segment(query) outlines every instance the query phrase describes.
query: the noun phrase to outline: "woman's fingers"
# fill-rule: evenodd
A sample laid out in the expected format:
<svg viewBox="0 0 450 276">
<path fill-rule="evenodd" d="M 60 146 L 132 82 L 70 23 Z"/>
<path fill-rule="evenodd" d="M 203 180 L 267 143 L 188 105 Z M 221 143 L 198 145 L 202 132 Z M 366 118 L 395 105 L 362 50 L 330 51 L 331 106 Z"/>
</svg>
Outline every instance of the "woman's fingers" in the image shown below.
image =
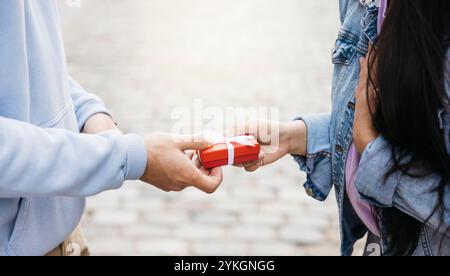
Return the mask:
<svg viewBox="0 0 450 276">
<path fill-rule="evenodd" d="M 264 161 L 262 160 L 254 164 L 246 167 L 245 166 L 245 170 L 248 172 L 254 172 L 260 168 L 264 166 Z"/>
<path fill-rule="evenodd" d="M 231 137 L 235 136 L 248 135 L 254 136 L 257 141 L 261 144 L 268 145 L 272 143 L 272 133 L 278 133 L 279 127 L 278 123 L 274 123 L 273 121 L 261 120 L 254 120 L 238 124 L 231 128 L 226 131 L 226 136 Z"/>
<path fill-rule="evenodd" d="M 245 168 L 245 170 L 249 172 L 253 172 L 262 167 L 266 165 L 265 162 L 265 156 L 266 155 L 262 154 L 260 159 L 259 160 L 246 165 L 244 168 Z"/>
<path fill-rule="evenodd" d="M 185 150 L 185 154 L 189 159 L 193 160 L 194 156 L 195 158 L 196 152 L 192 150 L 187 150 L 186 152 Z"/>
<path fill-rule="evenodd" d="M 237 164 L 233 166 L 240 168 L 244 168 L 248 167 L 261 163 L 261 159 L 262 160 L 264 159 L 264 155 L 266 155 L 262 152 L 261 151 L 258 157 L 258 160 L 250 162 L 248 162 L 241 164 Z"/>
</svg>

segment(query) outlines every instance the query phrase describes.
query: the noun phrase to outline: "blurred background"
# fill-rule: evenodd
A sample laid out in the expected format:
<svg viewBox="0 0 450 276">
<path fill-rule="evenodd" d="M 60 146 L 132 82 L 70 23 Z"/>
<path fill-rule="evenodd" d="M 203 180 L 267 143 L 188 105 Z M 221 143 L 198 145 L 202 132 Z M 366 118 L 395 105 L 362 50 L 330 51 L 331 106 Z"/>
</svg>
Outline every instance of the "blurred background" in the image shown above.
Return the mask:
<svg viewBox="0 0 450 276">
<path fill-rule="evenodd" d="M 81 0 L 79 8 L 72 1 L 60 0 L 66 47 L 70 72 L 87 90 L 101 96 L 124 131 L 142 134 L 158 131 L 171 131 L 171 115 L 174 108 L 181 106 L 192 108 L 194 99 L 200 99 L 205 107 L 263 106 L 280 108 L 280 120 L 290 120 L 302 113 L 325 112 L 330 109 L 330 88 L 332 69 L 330 54 L 339 27 L 338 16 L 338 1 L 322 0 L 238 0 Z M 326 203 L 320 203 L 307 197 L 302 186 L 305 178 L 291 158 L 287 157 L 277 164 L 252 174 L 233 168 L 225 168 L 225 182 L 215 195 L 206 195 L 192 189 L 178 194 L 167 194 L 137 182 L 127 182 L 120 191 L 109 192 L 88 200 L 87 212 L 83 221 L 84 228 L 94 254 L 121 255 L 339 255 L 339 235 L 334 192 Z"/>
</svg>

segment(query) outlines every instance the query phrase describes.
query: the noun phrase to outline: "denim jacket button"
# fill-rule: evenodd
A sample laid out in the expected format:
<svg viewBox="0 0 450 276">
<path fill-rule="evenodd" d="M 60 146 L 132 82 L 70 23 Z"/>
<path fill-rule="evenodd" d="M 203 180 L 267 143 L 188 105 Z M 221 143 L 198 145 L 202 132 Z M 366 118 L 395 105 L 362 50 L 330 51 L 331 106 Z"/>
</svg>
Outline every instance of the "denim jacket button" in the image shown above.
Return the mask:
<svg viewBox="0 0 450 276">
<path fill-rule="evenodd" d="M 334 187 L 337 194 L 340 194 L 341 192 L 341 188 L 336 184 L 335 183 Z"/>
<path fill-rule="evenodd" d="M 343 154 L 344 150 L 342 146 L 338 145 L 336 145 L 336 150 L 335 148 L 336 153 L 341 154 Z"/>
<path fill-rule="evenodd" d="M 312 189 L 310 188 L 306 188 L 306 194 L 311 197 L 314 197 L 314 193 Z"/>
<path fill-rule="evenodd" d="M 347 107 L 352 110 L 355 110 L 355 103 L 351 101 L 349 103 L 348 101 Z"/>
</svg>

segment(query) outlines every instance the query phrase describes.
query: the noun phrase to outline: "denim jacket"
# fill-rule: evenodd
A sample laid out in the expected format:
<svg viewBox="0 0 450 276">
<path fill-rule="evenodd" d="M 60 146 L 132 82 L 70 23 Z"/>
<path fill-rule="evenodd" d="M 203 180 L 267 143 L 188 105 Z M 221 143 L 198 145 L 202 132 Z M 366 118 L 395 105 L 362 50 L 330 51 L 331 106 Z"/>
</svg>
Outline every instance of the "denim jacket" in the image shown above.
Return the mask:
<svg viewBox="0 0 450 276">
<path fill-rule="evenodd" d="M 299 163 L 301 169 L 307 173 L 307 180 L 304 185 L 307 194 L 321 201 L 325 200 L 334 186 L 339 209 L 341 234 L 341 255 L 352 255 L 354 243 L 363 237 L 368 231 L 353 209 L 346 195 L 345 188 L 345 168 L 348 151 L 351 145 L 355 107 L 355 90 L 359 81 L 360 66 L 359 59 L 367 54 L 369 41 L 374 43 L 377 37 L 377 21 L 378 9 L 374 0 L 340 0 L 340 15 L 341 25 L 332 55 L 332 61 L 335 66 L 332 85 L 332 114 L 319 114 L 305 115 L 300 118 L 306 123 L 308 130 L 307 157 L 295 156 L 295 160 Z M 392 159 L 388 142 L 381 135 L 365 149 L 357 173 L 355 185 L 362 199 L 378 207 L 394 207 L 424 223 L 434 209 L 438 195 L 430 192 L 438 183 L 440 179 L 434 175 L 424 178 L 416 179 L 397 173 L 385 180 L 386 171 L 391 167 Z M 450 255 L 450 234 L 447 229 L 450 225 L 450 189 L 447 185 L 445 192 L 443 222 L 441 226 L 441 213 L 436 213 L 422 228 L 419 244 L 413 255 Z M 450 155 L 450 111 L 445 109 L 435 112 L 439 117 L 448 152 Z M 382 243 L 386 245 L 386 233 L 382 230 Z M 450 51 L 446 57 L 449 61 Z"/>
</svg>

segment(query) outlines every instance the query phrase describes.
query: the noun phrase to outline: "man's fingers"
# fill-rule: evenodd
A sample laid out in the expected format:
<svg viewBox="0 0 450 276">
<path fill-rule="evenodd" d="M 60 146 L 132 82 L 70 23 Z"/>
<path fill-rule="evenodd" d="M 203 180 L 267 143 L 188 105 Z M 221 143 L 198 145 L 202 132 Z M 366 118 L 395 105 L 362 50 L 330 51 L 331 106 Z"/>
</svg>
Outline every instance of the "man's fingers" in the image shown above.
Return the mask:
<svg viewBox="0 0 450 276">
<path fill-rule="evenodd" d="M 201 190 L 206 193 L 210 194 L 215 192 L 222 182 L 223 180 L 223 176 L 222 169 L 220 168 L 215 168 L 211 170 L 209 175 L 205 175 L 199 172 L 195 179 L 195 184 L 194 182 L 193 186 Z"/>
<path fill-rule="evenodd" d="M 203 165 L 199 159 L 200 158 L 195 158 L 193 161 L 195 166 L 199 169 L 202 174 L 209 176 L 211 174 L 210 170 L 206 169 Z"/>
<path fill-rule="evenodd" d="M 187 150 L 186 152 L 185 150 L 185 154 L 189 159 L 193 160 L 194 156 L 195 158 L 196 152 L 193 150 Z"/>
<path fill-rule="evenodd" d="M 193 158 L 193 162 L 196 167 L 200 169 L 202 166 L 202 164 L 199 158 L 195 158 L 194 160 Z"/>
<path fill-rule="evenodd" d="M 181 150 L 202 150 L 206 148 L 207 148 L 213 144 L 214 143 L 206 138 L 207 137 L 201 136 L 183 136 L 179 135 L 181 136 L 175 136 L 173 137 L 174 141 Z"/>
</svg>

